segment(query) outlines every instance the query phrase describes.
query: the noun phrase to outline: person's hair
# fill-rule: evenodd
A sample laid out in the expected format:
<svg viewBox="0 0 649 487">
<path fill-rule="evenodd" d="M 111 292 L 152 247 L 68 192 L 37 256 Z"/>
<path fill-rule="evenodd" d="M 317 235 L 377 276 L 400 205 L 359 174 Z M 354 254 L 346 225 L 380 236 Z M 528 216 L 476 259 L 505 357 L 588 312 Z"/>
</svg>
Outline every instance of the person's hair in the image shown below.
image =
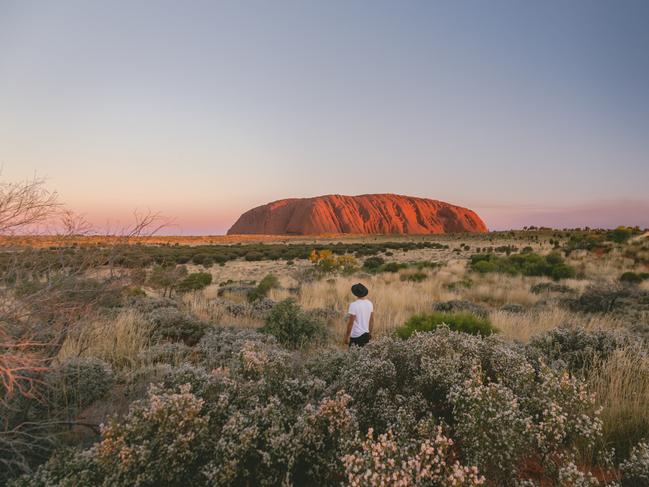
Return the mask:
<svg viewBox="0 0 649 487">
<path fill-rule="evenodd" d="M 360 283 L 356 283 L 358 284 L 354 284 L 351 288 L 352 293 L 357 297 L 360 298 L 367 296 L 368 292 L 369 292 L 367 288 L 362 284 Z"/>
</svg>

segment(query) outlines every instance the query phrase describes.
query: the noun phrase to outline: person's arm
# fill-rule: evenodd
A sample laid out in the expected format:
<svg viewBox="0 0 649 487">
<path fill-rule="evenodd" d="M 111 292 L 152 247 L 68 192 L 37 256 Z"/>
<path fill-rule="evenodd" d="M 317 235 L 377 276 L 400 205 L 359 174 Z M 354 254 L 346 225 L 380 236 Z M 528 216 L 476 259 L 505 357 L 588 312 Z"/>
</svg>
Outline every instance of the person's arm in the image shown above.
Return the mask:
<svg viewBox="0 0 649 487">
<path fill-rule="evenodd" d="M 370 316 L 369 323 L 369 329 L 370 339 L 373 333 L 374 321 L 374 312 L 372 312 Z"/>
<path fill-rule="evenodd" d="M 353 325 L 355 317 L 355 315 L 351 314 L 349 314 L 349 316 L 345 334 L 344 343 L 346 345 L 350 344 L 349 343 L 351 332 Z"/>
</svg>

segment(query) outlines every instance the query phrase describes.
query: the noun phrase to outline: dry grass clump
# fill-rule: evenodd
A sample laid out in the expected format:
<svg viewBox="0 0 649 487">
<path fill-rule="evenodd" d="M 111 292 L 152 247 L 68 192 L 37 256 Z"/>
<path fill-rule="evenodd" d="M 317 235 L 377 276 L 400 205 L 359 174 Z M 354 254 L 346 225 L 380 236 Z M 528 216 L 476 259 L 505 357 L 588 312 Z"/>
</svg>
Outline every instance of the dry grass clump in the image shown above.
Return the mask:
<svg viewBox="0 0 649 487">
<path fill-rule="evenodd" d="M 183 303 L 187 312 L 201 320 L 217 324 L 223 326 L 230 326 L 246 328 L 256 328 L 263 326 L 263 322 L 260 318 L 246 314 L 235 316 L 230 313 L 216 300 L 211 295 L 211 293 L 206 296 L 201 292 L 190 295 L 183 296 Z"/>
<path fill-rule="evenodd" d="M 642 439 L 649 438 L 649 356 L 637 348 L 633 347 L 616 350 L 607 360 L 595 362 L 590 375 L 589 385 L 596 396 L 598 405 L 602 408 L 602 417 L 604 424 L 604 436 L 606 441 L 618 447 L 618 454 L 624 456 L 631 447 Z"/>
<path fill-rule="evenodd" d="M 455 295 L 443 286 L 448 281 L 437 276 L 425 280 L 421 282 L 401 281 L 399 274 L 384 273 L 361 279 L 370 290 L 369 297 L 375 305 L 376 327 L 375 332 L 379 334 L 389 333 L 402 324 L 414 314 L 431 310 L 433 302 L 453 299 Z M 355 299 L 350 291 L 351 286 L 360 280 L 358 276 L 353 276 L 327 280 L 310 282 L 302 286 L 297 302 L 305 309 L 325 308 L 335 310 L 344 315 L 346 313 L 348 304 Z M 271 298 L 276 299 L 276 294 L 271 294 Z"/>
<path fill-rule="evenodd" d="M 152 324 L 139 312 L 130 309 L 121 312 L 113 318 L 105 317 L 92 321 L 76 329 L 67 336 L 58 355 L 58 359 L 62 361 L 73 357 L 97 357 L 109 363 L 116 369 L 138 366 L 140 362 L 138 355 L 142 350 L 149 346 L 152 328 Z"/>
<path fill-rule="evenodd" d="M 483 302 L 498 306 L 509 303 L 518 304 L 525 306 L 530 306 L 534 304 L 539 300 L 539 296 L 530 292 L 530 287 L 534 284 L 545 281 L 543 279 L 526 277 L 527 276 L 511 276 L 503 274 L 491 273 L 481 276 L 471 275 L 475 280 L 473 286 L 464 290 L 462 294 L 464 299 L 466 299 L 477 302 Z"/>
<path fill-rule="evenodd" d="M 530 311 L 523 313 L 511 313 L 498 310 L 490 313 L 491 322 L 499 331 L 503 337 L 526 344 L 534 336 L 564 325 L 578 326 L 587 330 L 612 329 L 625 327 L 620 318 L 611 315 L 595 314 L 587 315 L 570 311 L 564 308 L 555 307 L 538 311 Z"/>
</svg>

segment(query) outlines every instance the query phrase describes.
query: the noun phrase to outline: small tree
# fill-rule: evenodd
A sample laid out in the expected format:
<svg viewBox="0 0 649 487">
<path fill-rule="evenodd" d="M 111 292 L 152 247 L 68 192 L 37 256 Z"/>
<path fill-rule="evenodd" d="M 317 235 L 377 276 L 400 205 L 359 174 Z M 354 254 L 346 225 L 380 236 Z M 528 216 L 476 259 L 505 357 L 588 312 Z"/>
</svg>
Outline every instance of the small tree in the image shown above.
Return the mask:
<svg viewBox="0 0 649 487">
<path fill-rule="evenodd" d="M 187 268 L 183 265 L 177 265 L 158 265 L 153 268 L 148 282 L 152 287 L 161 289 L 164 297 L 168 296 L 171 297 L 172 291 L 179 282 L 182 279 L 187 276 Z"/>
</svg>

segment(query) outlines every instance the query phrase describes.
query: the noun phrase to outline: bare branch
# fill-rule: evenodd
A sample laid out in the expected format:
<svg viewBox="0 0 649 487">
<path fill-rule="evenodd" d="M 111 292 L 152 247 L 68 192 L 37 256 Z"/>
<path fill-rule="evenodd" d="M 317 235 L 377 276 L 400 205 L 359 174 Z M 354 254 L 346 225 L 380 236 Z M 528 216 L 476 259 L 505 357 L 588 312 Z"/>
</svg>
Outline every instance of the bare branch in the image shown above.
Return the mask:
<svg viewBox="0 0 649 487">
<path fill-rule="evenodd" d="M 47 190 L 44 185 L 46 181 L 36 177 L 32 179 L 16 183 L 0 182 L 0 235 L 12 234 L 35 226 L 44 222 L 55 214 L 60 208 L 57 193 Z"/>
</svg>

